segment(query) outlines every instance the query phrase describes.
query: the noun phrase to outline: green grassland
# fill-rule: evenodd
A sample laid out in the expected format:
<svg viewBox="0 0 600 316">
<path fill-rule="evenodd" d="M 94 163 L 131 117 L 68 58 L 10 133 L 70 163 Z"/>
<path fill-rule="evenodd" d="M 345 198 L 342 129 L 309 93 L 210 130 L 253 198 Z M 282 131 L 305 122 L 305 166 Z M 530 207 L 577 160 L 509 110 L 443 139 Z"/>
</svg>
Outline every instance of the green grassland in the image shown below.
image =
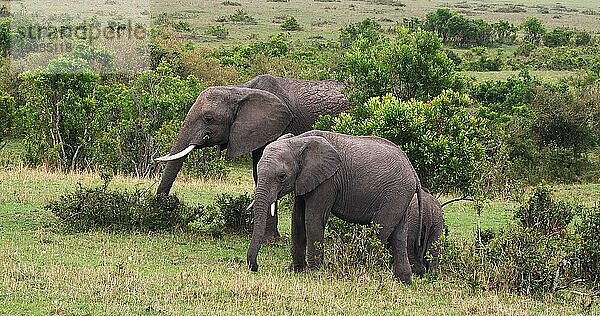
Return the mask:
<svg viewBox="0 0 600 316">
<path fill-rule="evenodd" d="M 13 166 L 0 172 L 0 315 L 131 315 L 184 315 L 217 314 L 222 315 L 277 314 L 306 315 L 319 314 L 348 315 L 417 314 L 440 315 L 564 315 L 579 313 L 587 301 L 580 296 L 567 292 L 535 298 L 471 289 L 466 283 L 442 279 L 435 281 L 419 278 L 409 287 L 393 281 L 391 271 L 376 279 L 366 276 L 358 280 L 339 279 L 325 272 L 296 274 L 287 272 L 286 268 L 290 259 L 289 250 L 290 213 L 281 213 L 280 228 L 284 237 L 279 243 L 264 247 L 259 258 L 261 267 L 258 273 L 252 273 L 245 267 L 245 255 L 249 239 L 242 236 L 229 236 L 221 239 L 192 235 L 188 233 L 114 234 L 99 232 L 70 234 L 57 229 L 54 216 L 43 208 L 44 204 L 79 185 L 101 185 L 99 175 L 82 173 L 62 174 Z M 247 167 L 239 166 L 223 181 L 178 180 L 173 191 L 188 203 L 210 203 L 216 194 L 223 192 L 243 193 L 252 191 L 252 180 Z M 445 216 L 451 238 L 468 238 L 473 236 L 477 224 L 473 203 L 461 202 L 445 207 Z M 487 203 L 482 212 L 482 228 L 498 227 L 513 220 L 510 210 L 519 205 L 511 201 L 498 200 Z M 556 186 L 555 193 L 561 197 L 570 197 L 591 206 L 600 194 L 600 185 Z M 112 188 L 154 190 L 157 181 L 117 177 L 110 184 Z M 600 313 L 597 307 L 590 312 Z"/>
<path fill-rule="evenodd" d="M 549 27 L 562 26 L 581 28 L 596 33 L 600 32 L 600 27 L 597 22 L 600 12 L 600 4 L 589 0 L 557 2 L 542 1 L 538 0 L 489 2 L 483 1 L 432 0 L 428 1 L 408 0 L 368 0 L 364 1 L 346 0 L 333 1 L 293 0 L 285 2 L 255 1 L 249 0 L 229 1 L 241 4 L 238 6 L 226 5 L 223 0 L 193 0 L 173 2 L 167 1 L 152 1 L 153 18 L 164 14 L 176 21 L 184 21 L 188 23 L 201 34 L 210 26 L 219 24 L 216 20 L 220 17 L 228 17 L 241 8 L 257 20 L 255 25 L 247 25 L 228 22 L 224 24 L 230 31 L 229 43 L 234 44 L 252 37 L 264 38 L 281 32 L 279 21 L 281 17 L 294 16 L 304 30 L 292 33 L 293 38 L 302 39 L 319 36 L 332 39 L 336 37 L 339 29 L 351 23 L 357 22 L 365 18 L 373 18 L 385 27 L 392 27 L 409 17 L 423 17 L 428 13 L 438 8 L 449 7 L 468 17 L 494 21 L 502 19 L 518 24 L 533 16 L 541 18 Z M 548 9 L 548 13 L 541 13 L 542 9 Z"/>
</svg>

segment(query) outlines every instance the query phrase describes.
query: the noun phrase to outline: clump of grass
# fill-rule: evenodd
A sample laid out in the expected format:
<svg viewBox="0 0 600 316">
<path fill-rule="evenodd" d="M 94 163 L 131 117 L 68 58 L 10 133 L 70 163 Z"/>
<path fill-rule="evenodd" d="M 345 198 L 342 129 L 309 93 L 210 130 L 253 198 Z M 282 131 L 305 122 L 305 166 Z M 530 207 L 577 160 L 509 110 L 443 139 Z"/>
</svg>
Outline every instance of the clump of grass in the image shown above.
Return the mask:
<svg viewBox="0 0 600 316">
<path fill-rule="evenodd" d="M 281 29 L 285 31 L 298 31 L 302 29 L 296 18 L 292 16 L 287 16 L 281 26 Z"/>
<path fill-rule="evenodd" d="M 211 26 L 206 30 L 206 34 L 209 35 L 216 37 L 218 39 L 227 39 L 229 36 L 229 31 L 225 26 L 221 25 L 213 25 L 215 26 Z"/>
<path fill-rule="evenodd" d="M 239 10 L 236 10 L 234 14 L 233 14 L 228 17 L 228 21 L 243 24 L 257 24 L 257 22 L 254 17 L 250 16 L 246 11 L 242 9 L 237 9 Z"/>
<path fill-rule="evenodd" d="M 227 6 L 241 6 L 241 3 L 236 2 L 234 1 L 226 0 L 222 2 L 222 5 Z"/>
</svg>

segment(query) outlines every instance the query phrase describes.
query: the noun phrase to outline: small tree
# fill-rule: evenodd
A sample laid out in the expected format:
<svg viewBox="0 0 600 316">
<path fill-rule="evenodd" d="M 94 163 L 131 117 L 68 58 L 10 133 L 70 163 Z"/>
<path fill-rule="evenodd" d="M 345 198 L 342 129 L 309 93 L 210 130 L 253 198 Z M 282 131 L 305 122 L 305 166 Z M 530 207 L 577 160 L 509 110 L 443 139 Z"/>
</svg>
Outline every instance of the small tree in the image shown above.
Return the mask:
<svg viewBox="0 0 600 316">
<path fill-rule="evenodd" d="M 340 30 L 340 34 L 339 39 L 340 43 L 343 48 L 348 48 L 355 42 L 359 39 L 363 39 L 373 43 L 377 43 L 382 36 L 381 32 L 381 25 L 375 21 L 368 18 L 360 22 L 352 24 Z"/>
<path fill-rule="evenodd" d="M 455 71 L 454 63 L 449 59 L 443 49 L 440 39 L 434 33 L 418 30 L 412 34 L 406 28 L 400 28 L 396 38 L 382 37 L 376 44 L 370 38 L 359 38 L 352 46 L 341 62 L 341 70 L 338 74 L 338 79 L 346 83 L 348 97 L 357 104 L 361 104 L 373 97 L 380 96 L 390 93 L 398 99 L 407 100 L 414 98 L 418 100 L 430 100 L 446 89 L 454 88 L 460 91 L 462 82 Z"/>
<path fill-rule="evenodd" d="M 297 21 L 295 17 L 291 16 L 287 16 L 283 24 L 281 25 L 281 29 L 285 31 L 298 31 L 302 29 L 300 25 Z"/>
<path fill-rule="evenodd" d="M 348 114 L 344 114 L 336 118 L 324 117 L 314 127 L 354 135 L 373 135 L 385 138 L 393 142 L 406 152 L 421 179 L 422 185 L 437 193 L 459 192 L 464 195 L 472 195 L 477 194 L 482 180 L 485 176 L 486 150 L 494 143 L 485 141 L 492 139 L 495 134 L 488 124 L 490 122 L 471 113 L 470 109 L 474 105 L 467 95 L 449 91 L 445 91 L 430 102 L 414 101 L 402 102 L 390 94 L 382 98 L 376 97 L 362 105 L 355 108 Z"/>
<path fill-rule="evenodd" d="M 524 40 L 529 43 L 535 45 L 539 45 L 546 31 L 543 25 L 542 21 L 535 17 L 531 17 L 524 22 L 521 27 L 525 33 L 525 37 Z"/>
</svg>

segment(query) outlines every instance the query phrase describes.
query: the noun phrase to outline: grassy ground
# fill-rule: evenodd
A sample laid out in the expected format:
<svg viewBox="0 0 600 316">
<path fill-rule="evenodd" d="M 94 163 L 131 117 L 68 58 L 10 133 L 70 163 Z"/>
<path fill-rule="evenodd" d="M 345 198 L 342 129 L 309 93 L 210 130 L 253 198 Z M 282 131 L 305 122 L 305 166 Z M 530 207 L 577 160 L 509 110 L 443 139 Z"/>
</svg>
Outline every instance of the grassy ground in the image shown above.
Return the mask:
<svg viewBox="0 0 600 316">
<path fill-rule="evenodd" d="M 427 1 L 411 0 L 366 0 L 362 1 L 350 0 L 324 1 L 307 0 L 273 1 L 236 0 L 227 2 L 220 0 L 191 0 L 174 4 L 172 1 L 152 1 L 152 12 L 157 15 L 165 14 L 175 20 L 186 22 L 201 35 L 209 26 L 221 24 L 215 21 L 220 17 L 228 17 L 240 8 L 256 19 L 257 25 L 244 25 L 228 22 L 224 24 L 230 31 L 230 39 L 225 41 L 232 44 L 250 37 L 264 38 L 282 31 L 278 22 L 281 17 L 294 16 L 304 30 L 291 33 L 294 38 L 303 39 L 316 36 L 322 36 L 326 38 L 335 38 L 340 28 L 368 17 L 376 20 L 386 27 L 395 25 L 407 17 L 424 17 L 427 13 L 439 8 L 448 7 L 468 17 L 496 21 L 502 19 L 518 24 L 533 16 L 540 17 L 548 27 L 564 26 L 587 29 L 593 32 L 600 32 L 600 27 L 597 22 L 600 5 L 594 0 L 576 0 L 562 3 L 538 0 L 490 2 L 469 0 L 431 0 Z M 225 5 L 233 2 L 240 6 Z"/>
<path fill-rule="evenodd" d="M 385 26 L 394 26 L 407 17 L 424 17 L 427 13 L 439 8 L 448 7 L 468 17 L 495 21 L 502 19 L 518 24 L 522 23 L 527 17 L 535 16 L 543 20 L 548 27 L 564 26 L 585 29 L 595 33 L 600 33 L 600 25 L 596 22 L 600 14 L 600 4 L 593 0 L 573 0 L 562 2 L 539 0 L 509 0 L 492 3 L 480 0 L 316 0 L 291 0 L 287 1 L 265 0 L 204 0 L 170 1 L 160 0 L 131 2 L 95 0 L 91 2 L 76 0 L 50 3 L 35 1 L 22 1 L 26 6 L 21 6 L 20 2 L 0 0 L 0 5 L 5 5 L 17 12 L 25 8 L 37 16 L 67 17 L 78 19 L 95 16 L 101 21 L 125 21 L 129 19 L 141 21 L 151 18 L 154 23 L 171 23 L 181 25 L 194 41 L 209 42 L 213 40 L 205 33 L 209 27 L 222 24 L 230 31 L 229 39 L 217 43 L 233 45 L 249 38 L 260 39 L 282 32 L 280 25 L 282 17 L 295 16 L 303 30 L 289 33 L 295 39 L 303 39 L 315 37 L 335 38 L 340 28 L 368 17 L 376 20 Z M 237 10 L 243 10 L 256 20 L 256 24 L 243 24 L 231 22 L 216 22 L 222 17 L 226 18 L 234 14 Z"/>
<path fill-rule="evenodd" d="M 74 188 L 78 182 L 84 185 L 96 185 L 102 183 L 97 174 L 61 174 L 15 167 L 0 171 L 0 302 L 0 315 L 130 315 L 183 315 L 216 314 L 222 315 L 271 314 L 307 315 L 312 314 L 364 314 L 511 315 L 562 315 L 579 313 L 584 302 L 581 298 L 565 292 L 552 297 L 530 298 L 471 289 L 463 283 L 441 279 L 437 281 L 417 280 L 410 286 L 403 286 L 391 279 L 391 273 L 383 274 L 379 279 L 339 280 L 326 273 L 295 274 L 285 271 L 289 260 L 289 214 L 281 214 L 280 229 L 284 235 L 283 242 L 263 248 L 259 257 L 260 271 L 253 274 L 244 266 L 248 237 L 230 237 L 215 239 L 181 233 L 141 234 L 109 234 L 100 232 L 68 234 L 56 229 L 54 217 L 42 208 L 43 204 Z M 188 202 L 208 203 L 219 192 L 244 192 L 253 190 L 248 168 L 236 168 L 227 181 L 176 181 L 174 191 Z M 472 236 L 476 226 L 473 205 L 466 203 L 454 203 L 444 210 L 451 238 Z M 505 210 L 516 205 L 502 201 L 493 201 L 486 205 L 482 214 L 482 227 L 497 227 L 511 220 L 511 212 Z M 556 193 L 592 203 L 600 195 L 600 185 L 557 186 Z M 156 181 L 116 177 L 110 186 L 122 188 L 142 187 L 153 191 Z M 600 309 L 591 312 L 600 314 Z"/>
</svg>

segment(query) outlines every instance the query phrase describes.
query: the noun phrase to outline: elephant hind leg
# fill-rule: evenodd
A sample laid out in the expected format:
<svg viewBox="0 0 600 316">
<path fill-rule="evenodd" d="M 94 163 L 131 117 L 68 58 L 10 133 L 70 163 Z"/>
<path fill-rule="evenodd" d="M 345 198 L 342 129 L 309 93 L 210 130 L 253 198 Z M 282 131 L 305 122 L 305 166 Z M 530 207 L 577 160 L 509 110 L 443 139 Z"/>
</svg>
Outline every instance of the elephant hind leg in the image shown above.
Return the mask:
<svg viewBox="0 0 600 316">
<path fill-rule="evenodd" d="M 395 228 L 389 238 L 390 245 L 391 245 L 393 254 L 394 262 L 394 276 L 401 282 L 405 284 L 411 284 L 411 266 L 408 259 L 407 242 L 407 226 L 403 223 L 399 223 Z"/>
</svg>

